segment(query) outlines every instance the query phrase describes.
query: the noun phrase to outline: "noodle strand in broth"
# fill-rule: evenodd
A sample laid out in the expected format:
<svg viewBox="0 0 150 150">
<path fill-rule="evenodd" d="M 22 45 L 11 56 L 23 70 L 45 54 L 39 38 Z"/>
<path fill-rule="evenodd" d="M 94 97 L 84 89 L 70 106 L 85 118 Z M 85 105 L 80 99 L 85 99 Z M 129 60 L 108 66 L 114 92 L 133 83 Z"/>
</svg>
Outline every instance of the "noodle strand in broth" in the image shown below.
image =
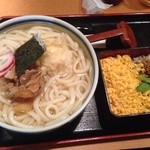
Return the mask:
<svg viewBox="0 0 150 150">
<path fill-rule="evenodd" d="M 68 117 L 73 113 L 81 106 L 85 99 L 91 87 L 92 79 L 92 64 L 90 56 L 85 52 L 78 42 L 77 42 L 67 33 L 61 31 L 57 28 L 42 25 L 36 26 L 33 24 L 29 24 L 29 27 L 22 29 L 18 27 L 1 33 L 0 36 L 0 56 L 9 52 L 15 53 L 16 49 L 29 40 L 34 34 L 39 34 L 46 47 L 46 50 L 42 57 L 36 62 L 42 71 L 42 74 L 44 82 L 42 84 L 43 88 L 41 90 L 40 94 L 33 100 L 33 104 L 32 108 L 29 112 L 18 114 L 13 109 L 14 105 L 18 105 L 14 101 L 9 99 L 5 93 L 0 92 L 0 121 L 5 122 L 11 125 L 23 128 L 28 128 L 46 126 L 52 124 L 57 123 Z M 2 78 L 0 77 L 0 83 Z M 1 88 L 0 91 L 3 91 Z"/>
</svg>

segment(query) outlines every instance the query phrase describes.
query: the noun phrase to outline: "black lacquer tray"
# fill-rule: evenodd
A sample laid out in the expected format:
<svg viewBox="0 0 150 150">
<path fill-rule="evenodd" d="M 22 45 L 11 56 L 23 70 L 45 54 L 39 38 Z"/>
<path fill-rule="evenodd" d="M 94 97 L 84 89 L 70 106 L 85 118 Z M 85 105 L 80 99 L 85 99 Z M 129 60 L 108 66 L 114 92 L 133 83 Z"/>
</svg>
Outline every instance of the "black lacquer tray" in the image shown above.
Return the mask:
<svg viewBox="0 0 150 150">
<path fill-rule="evenodd" d="M 106 141 L 110 140 L 127 138 L 138 137 L 150 137 L 150 126 L 143 126 L 139 128 L 138 123 L 137 125 L 133 124 L 133 127 L 129 128 L 122 127 L 116 128 L 107 122 L 107 119 L 102 119 L 107 117 L 107 113 L 105 117 L 105 111 L 101 109 L 101 101 L 104 101 L 106 97 L 105 96 L 104 90 L 101 90 L 102 94 L 97 94 L 97 91 L 86 108 L 84 112 L 73 121 L 69 124 L 66 125 L 55 131 L 47 133 L 43 133 L 34 135 L 35 134 L 29 135 L 27 134 L 13 133 L 0 127 L 0 148 L 5 147 L 18 147 L 18 145 L 22 146 L 28 144 L 26 145 L 35 144 L 45 144 L 49 143 L 54 145 L 72 143 L 94 141 L 92 142 L 101 141 Z M 117 23 L 123 20 L 129 24 L 133 30 L 137 39 L 138 47 L 150 47 L 150 14 L 134 14 L 124 15 L 116 15 L 118 16 L 110 15 L 105 15 L 83 16 L 78 16 L 58 17 L 61 19 L 70 23 L 76 27 L 85 34 L 91 34 L 108 30 L 116 28 Z M 123 49 L 124 47 L 121 42 L 119 38 L 111 38 L 106 41 L 106 48 L 94 48 L 98 56 L 100 51 L 104 50 L 119 49 Z M 0 22 L 4 21 L 12 17 L 0 17 Z M 96 89 L 103 89 L 100 83 Z"/>
</svg>

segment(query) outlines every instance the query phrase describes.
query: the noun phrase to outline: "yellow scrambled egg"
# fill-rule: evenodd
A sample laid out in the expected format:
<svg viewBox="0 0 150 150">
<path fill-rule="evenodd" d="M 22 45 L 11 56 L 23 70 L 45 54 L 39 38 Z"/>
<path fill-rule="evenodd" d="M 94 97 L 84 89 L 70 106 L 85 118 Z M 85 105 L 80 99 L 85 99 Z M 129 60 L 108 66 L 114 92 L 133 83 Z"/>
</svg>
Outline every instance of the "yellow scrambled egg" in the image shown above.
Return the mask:
<svg viewBox="0 0 150 150">
<path fill-rule="evenodd" d="M 145 93 L 145 95 L 140 92 L 136 91 L 136 87 L 138 86 L 141 81 L 137 78 L 138 73 L 139 75 L 139 71 L 143 69 L 143 63 L 137 64 L 134 63 L 129 55 L 125 55 L 121 56 L 119 55 L 116 57 L 110 57 L 100 60 L 104 77 L 105 82 L 111 108 L 111 111 L 115 114 L 120 116 L 122 115 L 137 114 L 141 113 L 150 112 L 150 98 L 148 94 L 146 95 Z"/>
</svg>

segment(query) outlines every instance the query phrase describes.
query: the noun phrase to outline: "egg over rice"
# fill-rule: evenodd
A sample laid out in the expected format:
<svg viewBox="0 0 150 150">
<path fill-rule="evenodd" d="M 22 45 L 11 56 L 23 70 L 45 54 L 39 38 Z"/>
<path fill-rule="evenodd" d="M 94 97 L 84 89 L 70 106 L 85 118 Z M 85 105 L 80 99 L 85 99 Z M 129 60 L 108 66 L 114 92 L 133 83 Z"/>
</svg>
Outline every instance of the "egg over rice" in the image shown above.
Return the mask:
<svg viewBox="0 0 150 150">
<path fill-rule="evenodd" d="M 133 59 L 128 55 L 119 55 L 115 57 L 108 57 L 100 60 L 101 65 L 107 92 L 108 96 L 108 101 L 110 108 L 111 111 L 116 115 L 121 116 L 134 114 L 149 113 L 150 111 L 150 90 L 147 90 L 147 91 L 143 93 L 136 90 L 139 85 L 141 84 L 141 80 L 138 77 L 140 73 L 145 73 L 145 68 L 143 62 L 139 60 L 143 57 L 136 58 L 136 61 Z M 149 59 L 150 55 L 148 56 L 147 56 L 149 60 L 150 62 L 150 59 Z"/>
</svg>

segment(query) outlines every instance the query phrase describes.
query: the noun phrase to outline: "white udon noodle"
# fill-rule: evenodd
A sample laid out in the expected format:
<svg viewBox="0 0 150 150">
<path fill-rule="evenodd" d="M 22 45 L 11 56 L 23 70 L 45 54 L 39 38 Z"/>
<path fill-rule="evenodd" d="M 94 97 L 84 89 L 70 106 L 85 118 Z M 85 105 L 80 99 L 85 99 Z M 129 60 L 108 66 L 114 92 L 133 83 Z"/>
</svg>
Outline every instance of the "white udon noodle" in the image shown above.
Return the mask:
<svg viewBox="0 0 150 150">
<path fill-rule="evenodd" d="M 92 68 L 91 61 L 85 55 L 78 43 L 73 40 L 68 34 L 63 32 L 59 32 L 49 27 L 41 26 L 35 26 L 25 30 L 15 30 L 0 34 L 0 55 L 4 54 L 10 51 L 15 52 L 15 50 L 32 37 L 33 35 L 38 33 L 46 44 L 47 48 L 51 44 L 63 46 L 67 49 L 66 55 L 69 51 L 68 62 L 63 61 L 70 67 L 65 67 L 62 71 L 59 66 L 52 64 L 48 61 L 43 63 L 41 67 L 42 71 L 45 75 L 46 83 L 44 87 L 44 91 L 35 99 L 33 103 L 33 107 L 31 111 L 25 114 L 19 115 L 16 116 L 13 107 L 13 102 L 5 97 L 5 94 L 2 92 L 0 92 L 0 121 L 18 127 L 25 128 L 29 128 L 46 126 L 57 123 L 64 119 L 68 117 L 73 113 L 81 106 L 85 99 L 91 87 L 92 75 Z M 49 51 L 48 52 L 42 56 L 46 58 Z M 50 74 L 47 74 L 49 69 Z M 56 68 L 58 67 L 58 71 Z"/>
</svg>

